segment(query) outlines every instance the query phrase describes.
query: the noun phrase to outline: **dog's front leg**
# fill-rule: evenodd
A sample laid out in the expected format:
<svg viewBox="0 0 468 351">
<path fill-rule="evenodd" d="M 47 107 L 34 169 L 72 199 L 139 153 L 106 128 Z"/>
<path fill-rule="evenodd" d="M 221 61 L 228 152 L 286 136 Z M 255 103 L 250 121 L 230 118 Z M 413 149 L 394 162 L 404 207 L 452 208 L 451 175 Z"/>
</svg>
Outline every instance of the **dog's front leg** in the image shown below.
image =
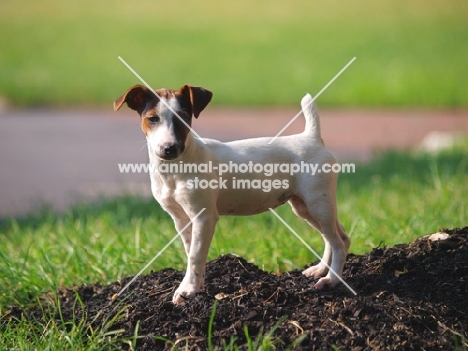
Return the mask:
<svg viewBox="0 0 468 351">
<path fill-rule="evenodd" d="M 206 260 L 207 256 L 218 218 L 218 212 L 206 210 L 207 214 L 203 213 L 192 222 L 192 240 L 190 246 L 188 257 L 187 271 L 183 280 L 173 296 L 173 303 L 178 304 L 182 302 L 187 298 L 192 296 L 203 288 L 204 277 Z"/>
<path fill-rule="evenodd" d="M 184 247 L 187 257 L 189 257 L 190 250 L 192 238 L 192 223 L 191 223 L 189 218 L 177 218 L 173 217 L 173 219 L 177 232 L 180 233 Z"/>
</svg>

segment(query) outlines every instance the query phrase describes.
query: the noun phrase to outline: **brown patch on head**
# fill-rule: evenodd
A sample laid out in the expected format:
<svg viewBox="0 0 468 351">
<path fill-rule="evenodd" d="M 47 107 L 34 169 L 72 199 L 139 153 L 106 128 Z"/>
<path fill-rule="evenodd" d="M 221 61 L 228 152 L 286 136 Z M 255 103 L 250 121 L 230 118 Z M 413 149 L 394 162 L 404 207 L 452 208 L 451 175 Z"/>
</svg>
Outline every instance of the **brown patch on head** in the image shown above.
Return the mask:
<svg viewBox="0 0 468 351">
<path fill-rule="evenodd" d="M 155 91 L 158 96 L 166 100 L 166 101 L 170 99 L 175 96 L 175 92 L 177 91 L 170 89 L 159 89 Z"/>
<path fill-rule="evenodd" d="M 158 118 L 157 112 L 155 107 L 151 107 L 143 112 L 145 113 L 141 115 L 141 128 L 145 135 L 148 135 L 148 133 L 153 127 L 154 129 L 155 122 L 159 121 Z"/>
</svg>

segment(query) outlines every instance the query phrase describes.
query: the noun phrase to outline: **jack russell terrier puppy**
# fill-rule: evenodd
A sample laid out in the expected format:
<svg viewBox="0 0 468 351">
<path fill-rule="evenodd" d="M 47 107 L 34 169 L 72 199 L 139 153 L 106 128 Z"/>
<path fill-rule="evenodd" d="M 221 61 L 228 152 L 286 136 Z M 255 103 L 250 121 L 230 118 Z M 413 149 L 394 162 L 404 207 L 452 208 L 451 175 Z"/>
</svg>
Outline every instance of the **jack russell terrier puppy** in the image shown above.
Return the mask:
<svg viewBox="0 0 468 351">
<path fill-rule="evenodd" d="M 218 174 L 205 172 L 200 173 L 195 170 L 191 173 L 176 173 L 156 172 L 151 174 L 151 187 L 153 195 L 165 211 L 169 213 L 181 235 L 188 260 L 187 270 L 184 278 L 173 297 L 173 302 L 177 305 L 203 288 L 206 259 L 219 215 L 251 215 L 263 212 L 289 202 L 294 212 L 322 234 L 325 244 L 325 249 L 321 262 L 303 271 L 304 275 L 319 278 L 314 287 L 320 289 L 326 285 L 335 286 L 340 280 L 349 247 L 350 241 L 337 217 L 336 196 L 337 174 L 333 172 L 301 173 L 281 173 L 281 181 L 267 191 L 263 189 L 237 189 L 227 186 L 197 188 L 188 183 L 198 176 L 209 182 L 218 179 Z M 308 93 L 301 102 L 306 122 L 304 131 L 300 134 L 280 137 L 269 145 L 270 138 L 256 138 L 223 143 L 216 140 L 195 138 L 189 127 L 193 117 L 197 118 L 211 100 L 213 94 L 204 88 L 185 85 L 178 90 L 161 89 L 156 91 L 157 95 L 143 85 L 135 85 L 114 102 L 114 111 L 119 110 L 124 102 L 141 116 L 141 128 L 146 136 L 150 162 L 157 166 L 179 163 L 213 165 L 213 170 L 225 163 L 240 164 L 298 164 L 302 162 L 321 166 L 325 164 L 333 165 L 337 162 L 321 140 L 319 117 L 315 104 Z M 237 176 L 249 181 L 272 179 L 271 175 L 257 172 L 237 174 L 233 172 L 222 175 L 230 182 Z"/>
</svg>

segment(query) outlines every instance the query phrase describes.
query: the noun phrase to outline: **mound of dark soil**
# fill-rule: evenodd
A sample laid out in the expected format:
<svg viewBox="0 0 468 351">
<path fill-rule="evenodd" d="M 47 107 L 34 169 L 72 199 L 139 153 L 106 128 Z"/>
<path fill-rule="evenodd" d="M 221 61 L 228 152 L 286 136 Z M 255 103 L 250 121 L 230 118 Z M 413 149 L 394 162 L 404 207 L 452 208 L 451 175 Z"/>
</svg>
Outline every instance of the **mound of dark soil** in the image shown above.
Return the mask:
<svg viewBox="0 0 468 351">
<path fill-rule="evenodd" d="M 265 334 L 271 330 L 278 350 L 285 349 L 301 336 L 302 340 L 295 350 L 330 350 L 335 346 L 342 350 L 449 350 L 468 347 L 468 226 L 462 229 L 446 230 L 447 238 L 441 240 L 425 237 L 407 245 L 376 249 L 364 256 L 349 255 L 343 277 L 359 295 L 355 296 L 343 285 L 326 291 L 315 291 L 313 281 L 297 271 L 276 275 L 262 271 L 242 258 L 230 255 L 220 257 L 207 264 L 205 290 L 183 304 L 176 306 L 170 302 L 175 289 L 183 276 L 183 272 L 167 269 L 139 277 L 127 291 L 115 301 L 110 300 L 132 277 L 126 278 L 107 286 L 90 285 L 72 289 L 64 289 L 59 292 L 63 319 L 85 318 L 95 326 L 100 326 L 119 311 L 125 311 L 111 329 L 125 329 L 124 335 L 132 336 L 139 322 L 138 334 L 144 336 L 138 342 L 138 350 L 156 350 L 171 349 L 172 345 L 155 336 L 169 339 L 185 349 L 207 349 L 207 338 L 213 306 L 217 304 L 211 331 L 213 345 L 221 346 L 234 338 L 241 349 L 246 348 L 245 326 L 253 339 L 259 333 Z M 25 313 L 41 319 L 41 308 L 24 311 L 17 308 L 10 315 Z M 81 297 L 84 307 L 75 304 L 77 292 Z"/>
</svg>

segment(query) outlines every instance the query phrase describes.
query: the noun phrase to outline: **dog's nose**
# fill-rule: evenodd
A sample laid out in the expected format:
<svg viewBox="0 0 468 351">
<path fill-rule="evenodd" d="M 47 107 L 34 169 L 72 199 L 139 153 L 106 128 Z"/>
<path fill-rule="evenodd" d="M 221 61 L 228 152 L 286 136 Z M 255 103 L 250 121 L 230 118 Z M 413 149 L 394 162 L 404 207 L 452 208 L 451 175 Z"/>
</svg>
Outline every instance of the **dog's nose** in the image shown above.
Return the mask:
<svg viewBox="0 0 468 351">
<path fill-rule="evenodd" d="M 178 145 L 176 144 L 163 144 L 162 147 L 163 155 L 168 158 L 174 158 L 178 156 Z"/>
</svg>

